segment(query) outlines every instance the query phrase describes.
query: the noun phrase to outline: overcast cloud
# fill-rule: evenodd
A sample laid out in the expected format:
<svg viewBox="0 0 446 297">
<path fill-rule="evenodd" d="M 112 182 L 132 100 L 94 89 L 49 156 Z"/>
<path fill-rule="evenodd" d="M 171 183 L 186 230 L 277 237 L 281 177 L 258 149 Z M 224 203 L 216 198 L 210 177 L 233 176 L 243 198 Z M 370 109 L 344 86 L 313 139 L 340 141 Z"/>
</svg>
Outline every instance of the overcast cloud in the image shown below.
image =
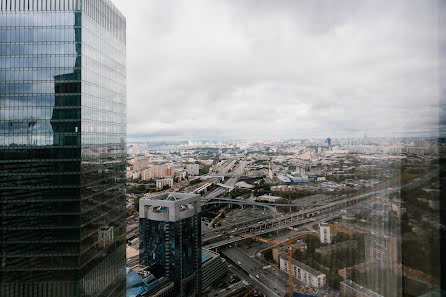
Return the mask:
<svg viewBox="0 0 446 297">
<path fill-rule="evenodd" d="M 440 15 L 445 8 L 435 1 L 341 1 L 296 0 L 284 1 L 241 0 L 225 1 L 194 0 L 190 1 L 114 0 L 115 5 L 127 16 L 128 132 L 130 140 L 239 139 L 265 139 L 321 137 L 358 137 L 366 133 L 370 136 L 438 135 L 440 110 L 445 110 L 441 98 L 446 92 L 440 88 L 440 75 L 444 61 L 445 40 L 440 28 Z"/>
</svg>

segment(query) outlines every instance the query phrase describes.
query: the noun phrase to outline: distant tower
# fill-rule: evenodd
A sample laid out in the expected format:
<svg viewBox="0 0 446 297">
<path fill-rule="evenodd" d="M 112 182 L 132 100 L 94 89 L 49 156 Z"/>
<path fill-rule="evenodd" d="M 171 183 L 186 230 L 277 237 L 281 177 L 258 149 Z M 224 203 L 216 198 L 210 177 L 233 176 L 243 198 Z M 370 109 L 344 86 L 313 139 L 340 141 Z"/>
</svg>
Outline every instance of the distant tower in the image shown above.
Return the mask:
<svg viewBox="0 0 446 297">
<path fill-rule="evenodd" d="M 364 144 L 369 144 L 369 141 L 366 133 L 364 133 L 363 145 Z"/>
<path fill-rule="evenodd" d="M 327 138 L 327 144 L 330 151 L 332 148 L 331 142 L 331 138 Z"/>
<path fill-rule="evenodd" d="M 320 238 L 320 242 L 322 243 L 326 243 L 330 244 L 331 242 L 330 226 L 326 223 L 321 223 L 320 225 L 319 223 Z"/>
<path fill-rule="evenodd" d="M 305 175 L 305 165 L 301 163 L 297 162 L 296 165 L 296 172 L 302 177 L 306 176 Z"/>
<path fill-rule="evenodd" d="M 193 143 L 191 139 L 188 140 L 188 145 L 191 146 L 192 146 Z"/>
</svg>

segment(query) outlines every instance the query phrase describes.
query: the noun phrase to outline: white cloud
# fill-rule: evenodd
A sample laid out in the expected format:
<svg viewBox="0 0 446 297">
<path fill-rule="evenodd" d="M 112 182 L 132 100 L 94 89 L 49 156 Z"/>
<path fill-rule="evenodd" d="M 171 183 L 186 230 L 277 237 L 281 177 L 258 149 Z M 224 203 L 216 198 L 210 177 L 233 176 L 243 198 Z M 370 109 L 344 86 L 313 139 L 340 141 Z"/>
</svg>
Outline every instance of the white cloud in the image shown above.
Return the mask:
<svg viewBox="0 0 446 297">
<path fill-rule="evenodd" d="M 359 136 L 366 132 L 371 136 L 390 136 L 423 132 L 438 133 L 439 81 L 436 68 L 445 56 L 438 54 L 438 41 L 443 40 L 436 17 L 439 9 L 435 2 L 379 1 L 225 1 L 173 1 L 113 0 L 127 17 L 128 105 L 128 127 L 129 139 L 144 137 L 152 139 L 221 138 L 270 138 Z"/>
</svg>

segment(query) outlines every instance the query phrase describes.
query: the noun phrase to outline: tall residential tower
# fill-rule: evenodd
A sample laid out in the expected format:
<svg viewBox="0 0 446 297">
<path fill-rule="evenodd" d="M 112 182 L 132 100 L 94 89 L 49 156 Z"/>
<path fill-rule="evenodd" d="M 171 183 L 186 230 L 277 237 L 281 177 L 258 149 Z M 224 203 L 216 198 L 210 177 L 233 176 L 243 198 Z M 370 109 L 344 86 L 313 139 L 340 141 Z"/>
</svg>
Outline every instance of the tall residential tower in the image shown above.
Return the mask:
<svg viewBox="0 0 446 297">
<path fill-rule="evenodd" d="M 88 297 L 125 296 L 125 232 L 126 96 L 126 19 L 109 0 L 0 0 L 0 15 L 0 297 L 72 297 L 83 296 Z"/>
</svg>

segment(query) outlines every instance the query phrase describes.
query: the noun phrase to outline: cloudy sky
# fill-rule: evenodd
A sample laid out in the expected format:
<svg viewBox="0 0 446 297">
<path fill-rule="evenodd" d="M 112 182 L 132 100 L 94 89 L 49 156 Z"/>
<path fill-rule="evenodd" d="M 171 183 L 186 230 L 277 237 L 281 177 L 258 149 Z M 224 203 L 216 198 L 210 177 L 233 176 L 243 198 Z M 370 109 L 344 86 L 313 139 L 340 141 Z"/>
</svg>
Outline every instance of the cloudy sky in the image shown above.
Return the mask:
<svg viewBox="0 0 446 297">
<path fill-rule="evenodd" d="M 127 16 L 128 132 L 130 140 L 243 139 L 280 139 L 318 137 L 362 137 L 366 132 L 368 136 L 435 135 L 439 132 L 439 113 L 445 106 L 440 104 L 446 92 L 440 88 L 440 71 L 445 55 L 440 54 L 445 47 L 441 15 L 446 10 L 436 1 L 422 1 L 292 0 L 288 1 L 248 0 L 196 0 L 190 1 L 162 0 L 114 0 L 115 5 Z"/>
</svg>

